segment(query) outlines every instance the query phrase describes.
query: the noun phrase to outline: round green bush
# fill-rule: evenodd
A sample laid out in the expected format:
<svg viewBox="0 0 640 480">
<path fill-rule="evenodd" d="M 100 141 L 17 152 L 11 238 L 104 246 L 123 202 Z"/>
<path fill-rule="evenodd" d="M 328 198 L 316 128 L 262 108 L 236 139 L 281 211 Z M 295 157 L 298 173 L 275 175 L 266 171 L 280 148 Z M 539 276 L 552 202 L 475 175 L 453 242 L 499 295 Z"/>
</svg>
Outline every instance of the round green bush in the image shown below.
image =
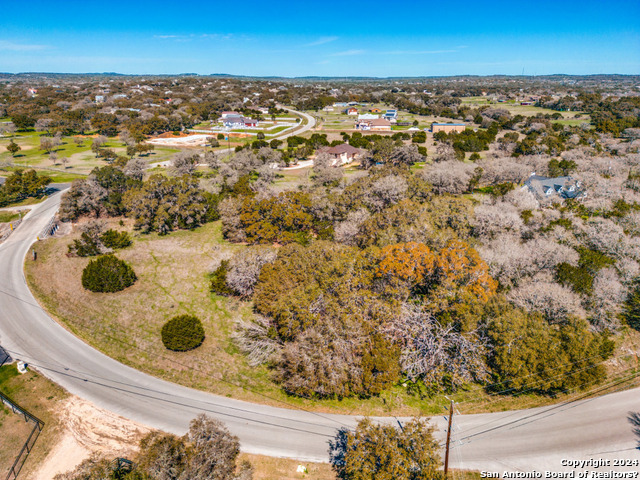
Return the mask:
<svg viewBox="0 0 640 480">
<path fill-rule="evenodd" d="M 197 317 L 189 315 L 181 315 L 173 318 L 166 323 L 163 327 L 161 333 L 163 343 L 166 348 L 173 351 L 186 351 L 194 349 L 201 345 L 205 337 L 204 330 L 201 322 Z"/>
<path fill-rule="evenodd" d="M 113 255 L 105 255 L 90 261 L 83 271 L 82 276 L 82 284 L 84 288 L 93 292 L 118 292 L 134 284 L 137 278 L 132 268 L 126 263 Z"/>
</svg>

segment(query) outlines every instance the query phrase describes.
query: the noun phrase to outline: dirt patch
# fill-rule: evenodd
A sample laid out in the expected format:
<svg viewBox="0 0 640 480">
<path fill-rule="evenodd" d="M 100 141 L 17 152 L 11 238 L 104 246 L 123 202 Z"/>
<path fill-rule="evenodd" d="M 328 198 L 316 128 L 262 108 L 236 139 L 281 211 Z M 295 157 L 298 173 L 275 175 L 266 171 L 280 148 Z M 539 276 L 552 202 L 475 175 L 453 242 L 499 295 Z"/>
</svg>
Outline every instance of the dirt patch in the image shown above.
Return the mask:
<svg viewBox="0 0 640 480">
<path fill-rule="evenodd" d="M 50 480 L 57 474 L 70 471 L 85 459 L 95 453 L 109 458 L 121 457 L 130 458 L 137 452 L 140 439 L 152 430 L 147 427 L 97 407 L 91 403 L 76 397 L 70 397 L 60 405 L 60 420 L 63 430 L 61 438 L 31 478 L 35 480 Z"/>
</svg>

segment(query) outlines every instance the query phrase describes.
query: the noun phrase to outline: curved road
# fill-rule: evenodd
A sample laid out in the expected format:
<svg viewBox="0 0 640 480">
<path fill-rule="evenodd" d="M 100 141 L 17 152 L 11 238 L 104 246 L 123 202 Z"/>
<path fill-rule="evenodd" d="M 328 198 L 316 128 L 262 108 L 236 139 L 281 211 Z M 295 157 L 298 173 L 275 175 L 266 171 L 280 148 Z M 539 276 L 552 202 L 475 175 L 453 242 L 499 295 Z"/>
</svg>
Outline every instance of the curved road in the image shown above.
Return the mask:
<svg viewBox="0 0 640 480">
<path fill-rule="evenodd" d="M 316 121 L 314 117 L 306 113 L 294 110 L 280 105 L 279 107 L 291 112 L 299 115 L 307 120 L 307 123 L 298 130 L 296 126 L 293 131 L 285 131 L 275 135 L 268 140 L 270 141 L 275 139 L 284 140 L 290 136 L 302 134 L 314 128 L 316 124 Z M 214 151 L 214 155 L 224 155 L 235 152 L 234 147 L 225 149 Z M 160 166 L 166 167 L 170 164 L 169 160 L 159 162 L 155 162 L 148 165 L 148 168 L 154 168 Z"/>
<path fill-rule="evenodd" d="M 0 343 L 15 358 L 24 360 L 72 393 L 125 417 L 153 427 L 180 434 L 186 431 L 190 419 L 202 411 L 222 420 L 240 438 L 243 450 L 248 452 L 318 461 L 327 461 L 327 443 L 339 427 L 355 425 L 355 417 L 322 414 L 293 409 L 275 408 L 217 396 L 160 380 L 123 365 L 88 346 L 51 319 L 40 307 L 27 287 L 23 273 L 23 261 L 32 244 L 59 207 L 60 194 L 56 194 L 43 203 L 34 207 L 17 230 L 0 247 Z M 634 389 L 574 403 L 514 412 L 456 416 L 451 463 L 453 467 L 492 470 L 526 471 L 532 468 L 562 470 L 561 459 L 618 458 L 640 458 L 627 416 L 629 411 L 640 411 L 640 389 Z M 433 418 L 438 438 L 443 438 L 445 418 Z"/>
</svg>

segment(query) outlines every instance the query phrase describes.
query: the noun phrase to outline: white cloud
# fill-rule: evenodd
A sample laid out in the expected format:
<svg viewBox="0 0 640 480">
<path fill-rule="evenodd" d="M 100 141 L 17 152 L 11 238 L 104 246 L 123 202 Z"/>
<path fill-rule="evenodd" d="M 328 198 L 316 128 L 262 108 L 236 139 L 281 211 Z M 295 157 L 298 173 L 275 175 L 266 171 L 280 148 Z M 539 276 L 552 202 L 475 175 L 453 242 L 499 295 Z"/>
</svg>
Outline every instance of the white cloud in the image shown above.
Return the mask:
<svg viewBox="0 0 640 480">
<path fill-rule="evenodd" d="M 34 51 L 43 50 L 51 47 L 46 45 L 28 44 L 20 44 L 8 41 L 0 40 L 0 51 Z"/>
<path fill-rule="evenodd" d="M 180 41 L 187 41 L 199 38 L 202 39 L 223 39 L 227 40 L 232 38 L 233 34 L 226 34 L 212 33 L 214 34 L 207 33 L 202 34 L 190 34 L 186 35 L 178 34 L 169 34 L 155 35 L 152 37 L 159 39 L 166 39 Z"/>
<path fill-rule="evenodd" d="M 336 41 L 340 37 L 334 36 L 324 36 L 326 37 L 321 37 L 315 41 L 307 44 L 305 45 L 306 47 L 317 46 L 325 44 Z"/>
<path fill-rule="evenodd" d="M 388 55 L 422 55 L 437 54 L 450 53 L 454 53 L 458 51 L 457 49 L 449 49 L 447 50 L 400 50 L 381 52 L 381 54 Z"/>
<path fill-rule="evenodd" d="M 360 55 L 366 53 L 366 50 L 354 49 L 335 53 L 331 54 L 331 56 L 349 56 Z"/>
</svg>

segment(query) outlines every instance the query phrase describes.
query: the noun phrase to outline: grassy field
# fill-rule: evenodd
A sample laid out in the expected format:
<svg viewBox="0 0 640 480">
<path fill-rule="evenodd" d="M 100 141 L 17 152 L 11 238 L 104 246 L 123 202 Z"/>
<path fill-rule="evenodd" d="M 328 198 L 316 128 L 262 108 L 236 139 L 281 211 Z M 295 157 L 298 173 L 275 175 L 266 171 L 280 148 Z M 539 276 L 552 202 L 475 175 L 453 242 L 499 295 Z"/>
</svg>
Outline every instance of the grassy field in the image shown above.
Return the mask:
<svg viewBox="0 0 640 480">
<path fill-rule="evenodd" d="M 47 170 L 43 171 L 48 175 L 53 177 L 55 182 L 63 182 L 80 176 L 89 174 L 94 168 L 107 165 L 106 161 L 95 156 L 91 149 L 92 136 L 62 137 L 62 144 L 55 149 L 58 159 L 55 164 L 49 159 L 49 155 L 40 148 L 40 142 L 41 132 L 29 132 L 18 134 L 11 138 L 0 138 L 0 163 L 10 163 L 20 168 L 53 168 L 59 172 Z M 157 162 L 167 160 L 180 149 L 175 148 L 157 147 L 144 158 L 151 162 Z M 112 149 L 118 154 L 126 154 L 126 145 L 115 138 L 110 138 L 103 147 Z M 14 157 L 5 149 L 12 139 L 23 148 Z M 80 137 L 83 141 L 80 145 L 73 140 Z M 67 158 L 66 166 L 62 164 L 60 158 Z"/>
<path fill-rule="evenodd" d="M 176 232 L 166 236 L 134 234 L 134 245 L 119 252 L 118 256 L 131 264 L 139 279 L 134 286 L 115 294 L 96 294 L 84 290 L 80 284 L 81 272 L 89 259 L 66 257 L 67 246 L 78 233 L 62 238 L 52 238 L 37 244 L 38 262 L 25 261 L 26 280 L 41 304 L 79 337 L 119 361 L 161 378 L 195 388 L 249 401 L 293 408 L 301 408 L 324 412 L 372 415 L 429 415 L 440 414 L 449 401 L 445 395 L 428 396 L 425 392 L 409 392 L 408 386 L 398 385 L 374 399 L 308 400 L 287 396 L 272 380 L 267 367 L 250 367 L 231 339 L 235 321 L 252 317 L 251 303 L 214 295 L 209 292 L 208 275 L 218 264 L 242 246 L 230 244 L 222 239 L 219 221 L 191 231 Z M 514 397 L 488 394 L 482 387 L 472 386 L 449 397 L 461 403 L 460 410 L 465 413 L 496 411 L 545 405 L 572 398 L 573 393 L 552 398 L 529 394 Z M 160 330 L 166 321 L 178 314 L 194 314 L 204 323 L 206 338 L 202 346 L 191 352 L 179 353 L 167 351 L 161 343 Z M 632 356 L 610 363 L 610 370 L 613 375 L 623 375 L 631 367 L 639 368 Z M 640 333 L 631 331 L 619 338 L 627 342 L 625 348 L 640 352 Z M 122 229 L 114 219 L 111 226 Z"/>
<path fill-rule="evenodd" d="M 0 223 L 7 223 L 16 220 L 21 217 L 21 213 L 14 211 L 0 211 Z"/>
<path fill-rule="evenodd" d="M 31 370 L 23 375 L 19 374 L 15 365 L 6 365 L 0 369 L 0 391 L 12 400 L 31 413 L 45 422 L 45 426 L 22 470 L 21 478 L 28 478 L 54 447 L 60 434 L 61 425 L 56 415 L 56 404 L 67 396 L 65 391 Z M 1 405 L 0 410 L 0 477 L 4 479 L 32 428 L 32 423 L 27 424 L 21 416 L 13 413 L 5 407 Z"/>
</svg>

